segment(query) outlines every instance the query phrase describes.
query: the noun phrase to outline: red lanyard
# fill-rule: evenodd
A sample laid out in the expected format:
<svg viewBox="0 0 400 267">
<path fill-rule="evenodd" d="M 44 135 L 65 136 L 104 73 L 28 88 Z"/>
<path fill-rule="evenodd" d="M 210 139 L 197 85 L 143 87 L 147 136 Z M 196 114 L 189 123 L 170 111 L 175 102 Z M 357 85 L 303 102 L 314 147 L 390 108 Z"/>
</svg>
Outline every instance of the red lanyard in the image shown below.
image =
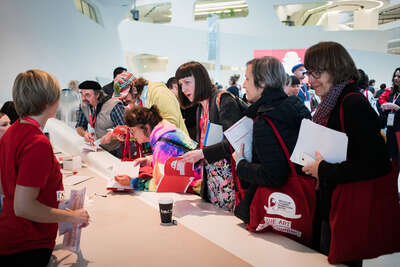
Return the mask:
<svg viewBox="0 0 400 267">
<path fill-rule="evenodd" d="M 364 92 L 365 95 L 368 100 L 368 89 L 365 89 Z"/>
<path fill-rule="evenodd" d="M 395 103 L 399 97 L 400 95 L 400 93 L 397 94 L 397 95 L 393 97 L 393 102 L 391 103 L 394 103 L 395 105 Z"/>
<path fill-rule="evenodd" d="M 140 107 L 143 107 L 143 104 L 141 99 L 138 95 L 138 102 Z"/>
<path fill-rule="evenodd" d="M 92 119 L 92 113 L 90 108 L 89 113 L 89 118 L 91 127 L 94 128 L 94 124 L 95 124 L 97 116 L 96 113 L 96 106 L 94 109 L 94 114 Z"/>
<path fill-rule="evenodd" d="M 207 100 L 206 103 L 205 108 L 203 108 L 200 120 L 200 128 L 201 132 L 200 141 L 200 148 L 202 149 L 204 145 L 204 141 L 207 129 L 208 120 L 209 106 L 209 100 Z"/>
<path fill-rule="evenodd" d="M 307 100 L 308 102 L 307 91 L 308 90 L 303 91 L 302 87 L 300 87 L 300 90 L 304 96 L 306 102 Z"/>
<path fill-rule="evenodd" d="M 34 119 L 31 117 L 27 116 L 22 119 L 32 124 L 40 129 L 40 125 L 39 122 L 38 122 Z"/>
</svg>

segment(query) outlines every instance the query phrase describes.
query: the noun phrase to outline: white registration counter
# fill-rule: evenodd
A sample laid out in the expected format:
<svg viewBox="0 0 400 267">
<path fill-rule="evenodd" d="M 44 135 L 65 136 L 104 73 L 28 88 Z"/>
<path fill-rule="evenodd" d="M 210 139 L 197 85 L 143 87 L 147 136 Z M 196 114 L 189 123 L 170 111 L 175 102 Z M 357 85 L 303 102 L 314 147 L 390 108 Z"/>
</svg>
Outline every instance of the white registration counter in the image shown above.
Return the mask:
<svg viewBox="0 0 400 267">
<path fill-rule="evenodd" d="M 83 143 L 83 139 L 76 134 L 74 130 L 57 120 L 50 119 L 47 126 L 52 144 L 68 154 L 81 155 L 88 167 L 81 170 L 81 174 L 95 177 L 78 185 L 66 187 L 66 191 L 86 186 L 89 199 L 87 209 L 93 220 L 91 224 L 81 232 L 81 252 L 77 254 L 61 249 L 62 237 L 58 237 L 53 260 L 48 266 L 209 266 L 330 266 L 325 256 L 289 239 L 273 233 L 254 234 L 247 231 L 241 221 L 231 214 L 203 201 L 197 195 L 166 193 L 161 195 L 174 198 L 174 217 L 178 222 L 178 226 L 161 226 L 157 201 L 161 194 L 146 192 L 124 193 L 114 193 L 105 191 L 106 179 L 111 176 L 111 166 L 119 160 L 106 152 L 98 152 L 82 153 L 79 148 Z M 400 253 L 365 261 L 364 266 L 400 266 Z M 98 196 L 106 193 L 107 197 Z"/>
</svg>

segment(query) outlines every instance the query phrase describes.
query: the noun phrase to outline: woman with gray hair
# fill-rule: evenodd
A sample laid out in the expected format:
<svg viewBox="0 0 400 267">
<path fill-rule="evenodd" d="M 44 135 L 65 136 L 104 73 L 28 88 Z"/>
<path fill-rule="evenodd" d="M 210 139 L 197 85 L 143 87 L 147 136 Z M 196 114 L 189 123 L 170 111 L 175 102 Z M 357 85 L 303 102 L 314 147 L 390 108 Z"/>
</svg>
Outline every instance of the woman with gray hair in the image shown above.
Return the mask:
<svg viewBox="0 0 400 267">
<path fill-rule="evenodd" d="M 244 145 L 243 144 L 240 152 L 236 152 L 232 155 L 236 161 L 237 167 L 237 174 L 240 180 L 242 187 L 247 189 L 245 196 L 235 210 L 235 215 L 247 223 L 249 222 L 249 207 L 252 201 L 254 195 L 259 185 L 264 186 L 277 188 L 283 186 L 286 182 L 290 173 L 290 168 L 287 160 L 279 142 L 276 137 L 273 130 L 263 117 L 269 118 L 277 128 L 290 153 L 292 153 L 296 143 L 302 119 L 311 119 L 310 113 L 301 100 L 295 96 L 287 96 L 283 89 L 286 82 L 286 74 L 283 66 L 277 58 L 269 57 L 264 57 L 251 60 L 248 62 L 243 86 L 246 90 L 248 101 L 252 104 L 246 112 L 246 115 L 254 120 L 253 125 L 253 141 L 252 162 L 247 161 L 243 156 Z M 296 171 L 301 172 L 300 167 Z"/>
</svg>

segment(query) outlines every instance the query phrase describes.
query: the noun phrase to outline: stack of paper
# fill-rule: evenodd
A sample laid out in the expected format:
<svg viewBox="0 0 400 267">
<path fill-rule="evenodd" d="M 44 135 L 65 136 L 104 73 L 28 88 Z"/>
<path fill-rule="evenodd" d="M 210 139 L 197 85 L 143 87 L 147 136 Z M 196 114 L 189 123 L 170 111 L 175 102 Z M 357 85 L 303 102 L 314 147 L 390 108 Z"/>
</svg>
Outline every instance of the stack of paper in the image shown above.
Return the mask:
<svg viewBox="0 0 400 267">
<path fill-rule="evenodd" d="M 347 153 L 348 137 L 344 133 L 333 130 L 315 123 L 307 119 L 303 119 L 301 125 L 297 142 L 290 159 L 293 162 L 303 166 L 307 165 L 315 160 L 315 153 L 317 150 L 328 163 L 339 163 L 345 161 L 347 157 Z"/>
<path fill-rule="evenodd" d="M 231 144 L 235 151 L 239 152 L 242 144 L 244 144 L 244 156 L 250 163 L 252 160 L 252 150 L 253 128 L 253 120 L 245 116 L 229 128 L 224 133 L 230 144 Z"/>
</svg>

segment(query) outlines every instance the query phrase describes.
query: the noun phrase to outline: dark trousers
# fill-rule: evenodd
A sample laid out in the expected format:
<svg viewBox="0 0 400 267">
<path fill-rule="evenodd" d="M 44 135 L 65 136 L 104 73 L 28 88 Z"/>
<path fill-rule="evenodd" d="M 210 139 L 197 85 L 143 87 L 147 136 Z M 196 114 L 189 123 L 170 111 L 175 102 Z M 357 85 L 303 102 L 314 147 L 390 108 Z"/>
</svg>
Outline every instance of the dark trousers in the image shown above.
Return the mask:
<svg viewBox="0 0 400 267">
<path fill-rule="evenodd" d="M 31 266 L 40 267 L 45 267 L 47 266 L 53 251 L 52 249 L 43 248 L 41 249 L 31 250 L 19 252 L 14 254 L 6 255 L 0 255 L 0 260 L 1 266 L 24 267 L 33 267 Z"/>
</svg>

